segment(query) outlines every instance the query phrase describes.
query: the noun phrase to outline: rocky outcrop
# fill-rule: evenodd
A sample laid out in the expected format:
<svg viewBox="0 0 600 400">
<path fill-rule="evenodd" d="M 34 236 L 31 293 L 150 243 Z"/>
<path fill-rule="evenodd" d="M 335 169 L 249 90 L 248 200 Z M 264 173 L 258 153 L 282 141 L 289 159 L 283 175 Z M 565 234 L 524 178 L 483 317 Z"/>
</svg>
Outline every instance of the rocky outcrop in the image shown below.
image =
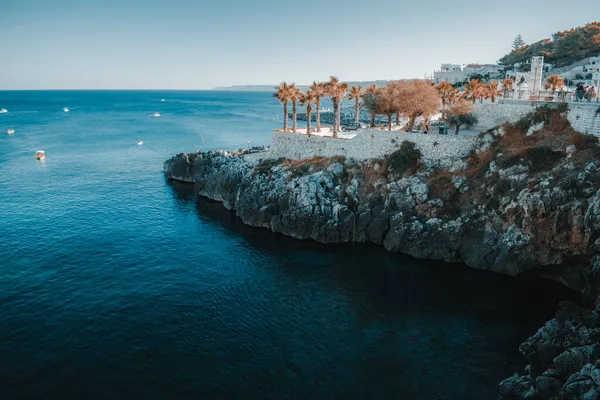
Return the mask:
<svg viewBox="0 0 600 400">
<path fill-rule="evenodd" d="M 309 161 L 297 166 L 290 162 L 268 160 L 260 164 L 245 162 L 243 158 L 215 153 L 179 154 L 164 164 L 167 178 L 194 183 L 199 195 L 221 202 L 249 225 L 266 228 L 300 239 L 311 239 L 324 243 L 355 242 L 371 242 L 383 245 L 388 251 L 405 253 L 415 257 L 465 263 L 470 266 L 514 276 L 531 269 L 564 264 L 567 259 L 575 266 L 578 259 L 590 258 L 600 243 L 600 191 L 588 179 L 589 175 L 570 170 L 568 160 L 551 171 L 534 177 L 524 163 L 502 169 L 491 163 L 483 179 L 486 185 L 472 189 L 463 177 L 453 177 L 452 199 L 432 193 L 435 185 L 434 171 L 425 169 L 411 176 L 397 177 L 384 173 L 369 162 L 322 160 L 315 164 Z M 581 267 L 570 269 L 568 275 L 562 276 L 549 268 L 543 270 L 568 285 L 579 289 L 583 287 Z"/>
<path fill-rule="evenodd" d="M 521 344 L 519 350 L 529 362 L 523 374 L 517 374 L 500 382 L 500 399 L 506 400 L 521 399 L 551 399 L 560 400 L 583 399 L 600 399 L 600 297 L 598 297 L 593 308 L 587 308 L 580 305 L 566 302 L 562 303 L 554 319 L 550 320 L 531 337 Z M 600 257 L 596 257 L 590 267 L 586 269 L 586 276 L 590 287 L 597 293 L 600 286 L 596 274 L 600 267 Z"/>
</svg>

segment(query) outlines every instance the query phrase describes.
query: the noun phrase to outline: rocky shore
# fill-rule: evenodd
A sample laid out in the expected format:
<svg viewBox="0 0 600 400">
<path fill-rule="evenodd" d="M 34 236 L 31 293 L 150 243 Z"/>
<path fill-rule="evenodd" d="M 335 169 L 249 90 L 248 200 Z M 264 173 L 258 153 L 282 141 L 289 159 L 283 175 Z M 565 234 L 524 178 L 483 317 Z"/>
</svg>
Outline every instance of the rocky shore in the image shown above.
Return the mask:
<svg viewBox="0 0 600 400">
<path fill-rule="evenodd" d="M 530 363 L 523 374 L 509 378 L 500 384 L 501 399 L 585 399 L 600 398 L 600 363 L 596 364 L 600 334 L 600 302 L 596 301 L 600 263 L 594 256 L 600 247 L 600 179 L 597 175 L 599 153 L 596 139 L 574 132 L 559 110 L 547 109 L 533 114 L 515 124 L 505 124 L 480 135 L 476 151 L 469 156 L 460 170 L 438 169 L 421 162 L 419 149 L 405 141 L 397 151 L 384 158 L 359 162 L 338 157 L 293 161 L 280 159 L 249 162 L 238 156 L 225 155 L 221 152 L 180 154 L 165 162 L 164 169 L 167 178 L 194 184 L 198 195 L 221 202 L 248 225 L 265 228 L 300 239 L 312 239 L 323 243 L 370 242 L 382 245 L 389 251 L 406 253 L 415 257 L 465 263 L 469 266 L 514 276 L 531 270 L 584 293 L 581 305 L 563 305 L 556 317 L 523 343 L 520 349 Z"/>
</svg>

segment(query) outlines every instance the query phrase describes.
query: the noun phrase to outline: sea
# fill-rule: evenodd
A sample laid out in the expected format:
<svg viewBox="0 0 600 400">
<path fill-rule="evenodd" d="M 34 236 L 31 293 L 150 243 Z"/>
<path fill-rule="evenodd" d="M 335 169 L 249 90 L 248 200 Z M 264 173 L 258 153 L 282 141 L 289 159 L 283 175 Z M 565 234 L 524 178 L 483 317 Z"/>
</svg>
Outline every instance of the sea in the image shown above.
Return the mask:
<svg viewBox="0 0 600 400">
<path fill-rule="evenodd" d="M 461 266 L 391 254 L 374 245 L 323 245 L 310 241 L 300 241 L 243 225 L 235 215 L 216 203 L 196 198 L 190 185 L 167 182 L 162 173 L 163 162 L 176 153 L 198 150 L 236 149 L 269 144 L 272 130 L 282 125 L 283 107 L 267 92 L 199 91 L 0 91 L 0 107 L 9 111 L 0 115 L 0 376 L 0 399 L 494 399 L 499 381 L 523 369 L 526 363 L 517 346 L 553 316 L 559 301 L 574 296 L 560 285 L 529 276 L 517 279 Z M 46 160 L 34 160 L 36 150 L 45 150 Z M 2 134 L 12 128 L 15 135 Z"/>
</svg>

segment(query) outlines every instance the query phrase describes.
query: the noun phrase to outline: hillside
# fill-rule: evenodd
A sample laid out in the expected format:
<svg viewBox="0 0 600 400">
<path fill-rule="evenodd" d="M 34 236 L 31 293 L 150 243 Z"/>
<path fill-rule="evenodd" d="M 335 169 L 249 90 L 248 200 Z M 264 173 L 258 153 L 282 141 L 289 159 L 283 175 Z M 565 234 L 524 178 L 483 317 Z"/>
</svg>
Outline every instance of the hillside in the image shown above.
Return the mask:
<svg viewBox="0 0 600 400">
<path fill-rule="evenodd" d="M 517 63 L 522 63 L 527 64 L 532 56 L 544 56 L 544 62 L 553 64 L 557 67 L 568 65 L 584 58 L 600 55 L 600 22 L 593 22 L 584 26 L 570 29 L 553 34 L 551 38 L 544 39 L 529 45 L 526 45 L 514 50 L 502 57 L 499 61 L 501 64 L 510 65 Z"/>
</svg>

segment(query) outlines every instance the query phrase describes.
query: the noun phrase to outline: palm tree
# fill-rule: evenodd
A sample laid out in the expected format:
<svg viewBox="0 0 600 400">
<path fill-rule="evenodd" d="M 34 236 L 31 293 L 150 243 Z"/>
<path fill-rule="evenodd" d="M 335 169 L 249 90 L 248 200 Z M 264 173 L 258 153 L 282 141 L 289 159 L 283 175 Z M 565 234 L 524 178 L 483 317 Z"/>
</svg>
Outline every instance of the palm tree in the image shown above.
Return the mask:
<svg viewBox="0 0 600 400">
<path fill-rule="evenodd" d="M 327 96 L 327 92 L 325 83 L 319 82 L 314 81 L 308 89 L 313 92 L 315 97 L 316 115 L 316 131 L 319 132 L 321 131 L 320 118 L 320 103 L 322 98 Z"/>
<path fill-rule="evenodd" d="M 352 86 L 348 94 L 348 100 L 355 100 L 355 123 L 359 123 L 359 116 L 360 118 L 359 109 L 360 105 L 359 104 L 360 98 L 364 97 L 363 96 L 362 86 L 358 85 L 360 86 Z"/>
<path fill-rule="evenodd" d="M 337 133 L 340 126 L 340 103 L 343 99 L 347 91 L 348 87 L 347 83 L 340 82 L 338 78 L 332 75 L 326 85 L 328 94 L 332 101 L 334 110 L 333 138 L 337 138 Z"/>
<path fill-rule="evenodd" d="M 563 88 L 564 84 L 564 78 L 563 78 L 556 74 L 555 74 L 548 77 L 547 82 L 545 85 L 545 89 L 552 89 L 552 95 L 555 95 L 557 89 Z"/>
<path fill-rule="evenodd" d="M 316 94 L 310 89 L 300 96 L 299 100 L 302 105 L 306 107 L 307 123 L 307 135 L 310 136 L 311 134 L 311 126 L 312 108 L 312 104 L 315 104 L 317 100 Z"/>
<path fill-rule="evenodd" d="M 442 118 L 445 119 L 447 112 L 447 107 L 451 105 L 458 100 L 458 95 L 459 91 L 453 85 L 446 81 L 442 81 L 442 82 L 436 85 L 435 86 L 441 99 L 442 103 Z"/>
<path fill-rule="evenodd" d="M 490 81 L 490 83 L 486 86 L 485 87 L 486 95 L 485 97 L 490 99 L 493 104 L 498 96 L 499 97 L 502 93 L 502 90 L 498 89 L 499 83 L 495 81 Z"/>
<path fill-rule="evenodd" d="M 272 96 L 276 98 L 284 105 L 284 114 L 283 127 L 283 131 L 286 132 L 288 128 L 288 117 L 289 119 L 288 110 L 288 104 L 291 98 L 290 93 L 291 95 L 291 86 L 285 82 L 281 82 L 280 86 L 276 87 L 276 91 Z"/>
<path fill-rule="evenodd" d="M 381 100 L 379 94 L 379 89 L 374 84 L 367 87 L 363 96 L 363 107 L 369 112 L 371 116 L 370 127 L 374 127 L 376 114 L 380 112 L 381 106 Z"/>
<path fill-rule="evenodd" d="M 292 114 L 293 112 L 292 121 L 293 125 L 292 128 L 292 132 L 296 134 L 297 124 L 297 103 L 299 99 L 302 94 L 301 90 L 299 90 L 293 82 L 290 86 L 290 100 L 292 103 L 293 109 Z"/>
<path fill-rule="evenodd" d="M 509 77 L 507 77 L 502 81 L 503 93 L 503 97 L 506 98 L 508 97 L 508 93 L 512 90 L 512 87 L 514 83 L 513 79 Z"/>
<path fill-rule="evenodd" d="M 471 79 L 470 81 L 463 84 L 466 90 L 464 94 L 465 99 L 472 101 L 473 105 L 476 101 L 476 100 L 483 97 L 483 83 L 476 79 Z"/>
</svg>

